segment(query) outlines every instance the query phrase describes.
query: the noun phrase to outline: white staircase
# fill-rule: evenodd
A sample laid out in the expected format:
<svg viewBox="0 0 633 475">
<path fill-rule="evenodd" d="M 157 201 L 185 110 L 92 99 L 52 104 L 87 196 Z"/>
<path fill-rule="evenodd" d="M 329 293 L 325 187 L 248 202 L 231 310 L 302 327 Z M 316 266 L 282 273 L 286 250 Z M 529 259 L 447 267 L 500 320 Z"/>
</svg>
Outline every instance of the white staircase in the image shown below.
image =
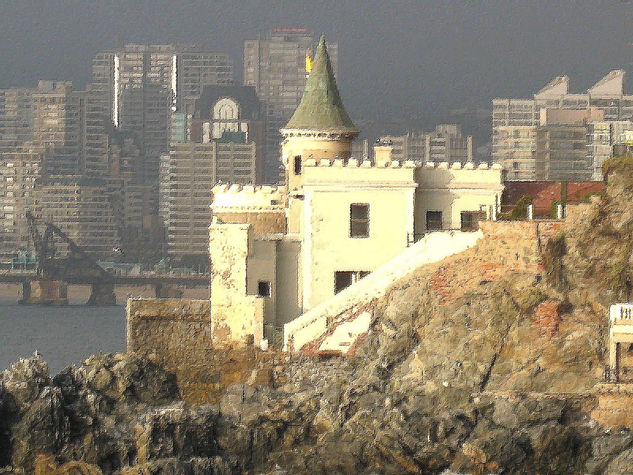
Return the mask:
<svg viewBox="0 0 633 475">
<path fill-rule="evenodd" d="M 330 328 L 335 327 L 333 332 L 325 338 L 319 347 L 319 351 L 341 352 L 344 356 L 360 335 L 368 331 L 372 316 L 367 312 L 361 312 L 357 315 L 352 315 L 354 310 L 376 298 L 382 297 L 393 283 L 409 274 L 421 266 L 436 262 L 474 246 L 483 235 L 481 231 L 475 232 L 441 231 L 431 233 L 399 254 L 365 277 L 339 293 L 288 323 L 284 325 L 284 350 L 288 352 L 290 345 L 294 351 L 298 351 L 306 344 L 322 338 L 328 332 L 328 320 Z"/>
</svg>

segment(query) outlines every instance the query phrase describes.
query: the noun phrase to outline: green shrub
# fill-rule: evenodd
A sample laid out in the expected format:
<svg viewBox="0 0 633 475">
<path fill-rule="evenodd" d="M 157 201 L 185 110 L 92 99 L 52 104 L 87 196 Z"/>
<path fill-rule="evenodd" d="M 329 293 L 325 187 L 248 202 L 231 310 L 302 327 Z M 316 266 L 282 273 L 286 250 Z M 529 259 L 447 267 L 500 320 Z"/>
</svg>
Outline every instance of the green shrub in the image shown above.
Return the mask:
<svg viewBox="0 0 633 475">
<path fill-rule="evenodd" d="M 527 214 L 528 207 L 532 202 L 532 197 L 528 194 L 523 194 L 516 203 L 510 214 L 510 219 L 514 220 L 527 219 Z"/>
<path fill-rule="evenodd" d="M 633 170 L 633 155 L 629 152 L 624 155 L 617 157 L 613 157 L 606 160 L 603 164 L 602 171 L 604 180 L 607 180 L 608 176 L 613 172 L 617 170 L 621 170 L 626 169 Z"/>
</svg>

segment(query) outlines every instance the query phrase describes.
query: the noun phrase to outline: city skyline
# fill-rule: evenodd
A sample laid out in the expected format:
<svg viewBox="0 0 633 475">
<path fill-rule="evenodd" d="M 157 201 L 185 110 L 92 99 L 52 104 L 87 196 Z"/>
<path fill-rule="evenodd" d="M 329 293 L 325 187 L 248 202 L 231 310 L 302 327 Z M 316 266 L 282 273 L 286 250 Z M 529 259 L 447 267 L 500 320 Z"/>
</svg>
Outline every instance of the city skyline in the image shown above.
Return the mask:
<svg viewBox="0 0 633 475">
<path fill-rule="evenodd" d="M 492 97 L 522 97 L 541 86 L 544 78 L 567 74 L 572 78 L 572 91 L 583 90 L 600 78 L 603 71 L 630 68 L 633 50 L 626 26 L 631 20 L 633 8 L 629 2 L 578 2 L 573 5 L 547 5 L 536 2 L 469 4 L 461 2 L 391 2 L 388 7 L 374 1 L 351 4 L 295 2 L 293 8 L 284 7 L 284 2 L 242 2 L 238 5 L 222 2 L 191 2 L 183 6 L 153 1 L 151 7 L 115 2 L 77 4 L 64 1 L 32 2 L 5 2 L 0 8 L 0 26 L 8 39 L 0 48 L 0 60 L 6 65 L 0 78 L 0 87 L 32 85 L 38 79 L 72 79 L 78 89 L 88 82 L 90 75 L 90 60 L 97 51 L 111 49 L 124 42 L 155 43 L 192 43 L 230 54 L 235 64 L 240 64 L 243 41 L 275 27 L 305 27 L 317 36 L 321 33 L 339 42 L 344 66 L 340 70 L 340 79 L 351 116 L 372 120 L 406 115 L 414 118 L 441 113 L 459 107 L 489 107 Z M 241 73 L 237 67 L 236 81 L 240 83 Z M 574 45 L 585 44 L 586 51 Z"/>
</svg>

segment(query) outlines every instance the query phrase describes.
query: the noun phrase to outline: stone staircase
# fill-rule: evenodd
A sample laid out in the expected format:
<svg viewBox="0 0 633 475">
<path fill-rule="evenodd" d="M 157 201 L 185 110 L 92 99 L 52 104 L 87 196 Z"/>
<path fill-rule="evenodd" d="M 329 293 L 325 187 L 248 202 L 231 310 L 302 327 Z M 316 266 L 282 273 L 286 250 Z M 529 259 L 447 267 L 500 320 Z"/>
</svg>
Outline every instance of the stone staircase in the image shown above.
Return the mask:
<svg viewBox="0 0 633 475">
<path fill-rule="evenodd" d="M 372 318 L 370 304 L 374 299 L 382 297 L 393 283 L 409 274 L 421 266 L 436 262 L 474 246 L 484 233 L 480 232 L 440 231 L 427 234 L 423 238 L 359 281 L 322 303 L 284 325 L 284 351 L 306 351 L 309 347 L 311 352 L 346 355 L 360 336 L 368 331 Z"/>
</svg>

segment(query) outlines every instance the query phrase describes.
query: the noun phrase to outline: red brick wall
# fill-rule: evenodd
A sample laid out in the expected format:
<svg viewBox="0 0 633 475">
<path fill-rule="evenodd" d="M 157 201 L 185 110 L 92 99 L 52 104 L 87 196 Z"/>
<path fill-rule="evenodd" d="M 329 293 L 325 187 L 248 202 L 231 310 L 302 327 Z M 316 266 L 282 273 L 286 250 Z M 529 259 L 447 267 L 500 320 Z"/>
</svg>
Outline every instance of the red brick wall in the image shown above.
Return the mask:
<svg viewBox="0 0 633 475">
<path fill-rule="evenodd" d="M 553 202 L 562 201 L 563 194 L 566 186 L 566 202 L 570 204 L 582 203 L 588 194 L 600 194 L 604 191 L 605 183 L 600 181 L 582 182 L 567 182 L 567 183 L 548 181 L 518 181 L 516 182 L 505 182 L 505 187 L 502 198 L 503 211 L 509 211 L 521 197 L 526 194 L 531 195 L 534 208 L 534 216 L 544 216 L 549 214 Z"/>
</svg>

